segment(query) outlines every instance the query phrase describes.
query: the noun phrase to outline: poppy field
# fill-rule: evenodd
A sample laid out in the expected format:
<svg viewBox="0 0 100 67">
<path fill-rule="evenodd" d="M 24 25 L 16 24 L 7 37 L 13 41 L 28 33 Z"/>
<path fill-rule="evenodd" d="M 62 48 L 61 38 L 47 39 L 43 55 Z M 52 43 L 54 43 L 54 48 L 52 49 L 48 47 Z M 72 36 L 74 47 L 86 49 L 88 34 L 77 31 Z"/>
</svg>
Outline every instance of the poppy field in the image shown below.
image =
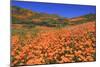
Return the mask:
<svg viewBox="0 0 100 67">
<path fill-rule="evenodd" d="M 95 50 L 96 46 L 95 42 L 96 44 L 95 33 L 96 35 L 95 30 L 95 22 L 89 22 L 84 24 L 73 26 L 67 29 L 52 30 L 44 32 L 37 33 L 39 34 L 35 37 L 36 38 L 32 37 L 31 33 L 27 33 L 26 35 L 22 36 L 21 36 L 18 34 L 17 34 L 13 36 L 12 37 L 12 50 L 11 55 L 13 59 L 12 60 L 12 64 L 14 65 L 18 64 L 19 65 L 24 65 L 41 64 L 50 64 L 57 63 L 74 62 L 80 62 L 93 61 L 97 60 L 95 58 L 96 51 Z"/>
<path fill-rule="evenodd" d="M 89 14 L 74 18 L 68 19 L 70 18 L 62 18 L 57 15 L 51 15 L 43 13 L 33 12 L 29 10 L 13 6 L 12 9 L 12 14 L 11 35 L 11 66 L 31 65 L 51 64 L 71 63 L 78 62 L 89 62 L 96 61 L 96 19 L 95 14 Z"/>
</svg>

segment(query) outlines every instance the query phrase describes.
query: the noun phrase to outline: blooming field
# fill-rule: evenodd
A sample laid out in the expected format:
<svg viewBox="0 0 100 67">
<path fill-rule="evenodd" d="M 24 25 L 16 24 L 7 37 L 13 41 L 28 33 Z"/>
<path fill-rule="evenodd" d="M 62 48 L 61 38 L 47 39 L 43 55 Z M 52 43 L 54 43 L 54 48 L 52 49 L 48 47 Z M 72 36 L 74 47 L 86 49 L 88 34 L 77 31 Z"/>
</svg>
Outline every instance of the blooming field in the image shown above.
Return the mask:
<svg viewBox="0 0 100 67">
<path fill-rule="evenodd" d="M 40 28 L 41 30 L 36 31 L 35 29 L 36 34 L 31 30 L 31 32 L 29 31 L 23 35 L 16 33 L 12 35 L 11 44 L 11 59 L 12 65 L 28 65 L 45 64 L 49 64 L 62 63 L 79 62 L 86 62 L 95 61 L 96 59 L 96 35 L 95 26 L 95 22 L 88 22 L 86 23 L 80 24 L 67 27 L 57 29 L 53 29 L 44 27 Z M 34 33 L 34 37 L 33 34 Z M 45 30 L 47 31 L 44 31 Z"/>
</svg>

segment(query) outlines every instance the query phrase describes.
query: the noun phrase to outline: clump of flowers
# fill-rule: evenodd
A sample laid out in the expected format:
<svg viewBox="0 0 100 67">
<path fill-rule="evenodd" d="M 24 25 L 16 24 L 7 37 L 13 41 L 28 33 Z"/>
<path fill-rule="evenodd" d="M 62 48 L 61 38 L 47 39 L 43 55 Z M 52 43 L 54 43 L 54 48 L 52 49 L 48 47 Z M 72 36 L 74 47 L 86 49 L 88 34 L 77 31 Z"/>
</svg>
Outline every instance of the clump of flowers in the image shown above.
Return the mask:
<svg viewBox="0 0 100 67">
<path fill-rule="evenodd" d="M 31 33 L 26 34 L 23 38 L 18 34 L 17 34 L 13 36 L 12 37 L 12 43 L 11 47 L 12 45 L 11 52 L 11 61 L 13 66 L 16 65 L 29 65 L 44 64 L 48 64 L 63 63 L 74 62 L 78 62 L 95 61 L 96 59 L 95 60 L 96 56 L 95 58 L 96 50 L 95 52 L 96 48 L 96 43 L 95 39 L 96 35 L 95 28 L 95 22 L 88 22 L 88 23 L 77 25 L 67 28 L 69 29 L 65 28 L 64 28 L 56 30 L 51 30 L 46 32 L 42 32 L 38 33 L 37 37 L 32 37 Z"/>
</svg>

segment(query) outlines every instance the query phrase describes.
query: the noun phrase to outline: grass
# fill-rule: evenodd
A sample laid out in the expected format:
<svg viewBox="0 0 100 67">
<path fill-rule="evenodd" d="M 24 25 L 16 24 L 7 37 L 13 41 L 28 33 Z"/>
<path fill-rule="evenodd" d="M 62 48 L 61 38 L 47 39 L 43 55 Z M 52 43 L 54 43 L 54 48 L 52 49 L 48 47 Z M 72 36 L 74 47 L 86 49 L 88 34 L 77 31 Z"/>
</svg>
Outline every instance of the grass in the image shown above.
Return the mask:
<svg viewBox="0 0 100 67">
<path fill-rule="evenodd" d="M 12 29 L 12 30 L 11 34 L 14 35 L 19 34 L 17 35 L 23 36 L 27 34 L 28 33 L 32 34 L 32 36 L 36 36 L 36 34 L 40 31 L 38 29 L 34 28 L 23 28 L 21 29 Z"/>
</svg>

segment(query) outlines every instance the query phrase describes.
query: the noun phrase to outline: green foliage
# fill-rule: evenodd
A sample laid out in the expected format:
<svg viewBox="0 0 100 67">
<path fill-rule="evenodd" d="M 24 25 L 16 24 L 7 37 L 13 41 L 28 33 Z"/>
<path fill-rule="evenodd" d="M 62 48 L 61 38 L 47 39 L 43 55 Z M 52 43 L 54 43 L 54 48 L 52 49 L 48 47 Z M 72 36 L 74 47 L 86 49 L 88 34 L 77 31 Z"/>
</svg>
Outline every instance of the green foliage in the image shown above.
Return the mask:
<svg viewBox="0 0 100 67">
<path fill-rule="evenodd" d="M 75 62 L 80 62 L 80 61 L 78 56 L 74 56 L 73 59 Z"/>
<path fill-rule="evenodd" d="M 12 17 L 12 23 L 14 24 L 18 24 L 22 23 L 22 20 L 18 19 L 14 17 Z"/>
<path fill-rule="evenodd" d="M 90 14 L 83 16 L 85 17 L 87 21 L 95 21 L 96 19 L 96 15 L 94 14 Z"/>
<path fill-rule="evenodd" d="M 55 59 L 51 60 L 46 59 L 48 60 L 44 61 L 47 63 L 45 64 L 57 64 L 58 63 Z"/>
<path fill-rule="evenodd" d="M 26 24 L 25 23 L 24 28 L 32 29 L 30 28 L 35 28 L 37 26 L 34 24 Z"/>
<path fill-rule="evenodd" d="M 46 21 L 42 23 L 45 24 L 49 26 L 53 26 L 59 28 L 63 27 L 69 24 L 70 23 L 62 21 L 51 19 L 46 19 L 48 20 L 44 20 Z"/>
<path fill-rule="evenodd" d="M 41 31 L 33 27 L 31 28 L 24 27 L 20 29 L 12 29 L 11 34 L 14 35 L 18 34 L 22 37 L 26 35 L 28 33 L 32 34 L 33 37 L 37 35 L 37 32 Z"/>
</svg>

